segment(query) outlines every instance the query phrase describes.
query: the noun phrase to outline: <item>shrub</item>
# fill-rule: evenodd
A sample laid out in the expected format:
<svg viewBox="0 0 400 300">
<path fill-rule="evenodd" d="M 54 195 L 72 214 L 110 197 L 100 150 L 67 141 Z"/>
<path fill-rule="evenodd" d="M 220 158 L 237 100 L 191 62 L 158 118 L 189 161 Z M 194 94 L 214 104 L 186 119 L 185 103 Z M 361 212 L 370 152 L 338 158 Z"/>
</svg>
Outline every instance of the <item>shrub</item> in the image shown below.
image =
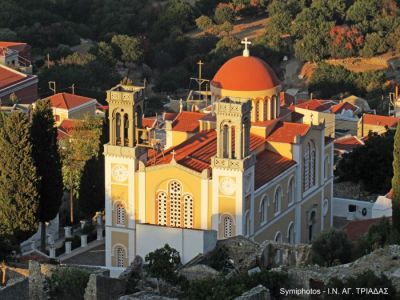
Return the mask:
<svg viewBox="0 0 400 300">
<path fill-rule="evenodd" d="M 160 278 L 173 283 L 177 281 L 177 276 L 175 272 L 177 268 L 181 263 L 180 258 L 178 251 L 171 247 L 167 244 L 162 248 L 158 249 L 146 255 L 145 260 L 148 264 L 148 269 L 150 274 L 155 277 Z"/>
<path fill-rule="evenodd" d="M 313 241 L 312 246 L 312 254 L 314 262 L 320 265 L 327 266 L 331 266 L 338 263 L 346 263 L 351 261 L 352 253 L 352 245 L 346 234 L 342 231 L 330 230 L 323 233 Z"/>
<path fill-rule="evenodd" d="M 216 270 L 221 271 L 227 266 L 229 257 L 228 250 L 224 245 L 223 246 L 215 248 L 210 255 L 208 263 L 210 267 L 214 268 Z"/>
<path fill-rule="evenodd" d="M 235 17 L 235 11 L 230 6 L 226 5 L 221 5 L 216 8 L 214 16 L 214 19 L 217 24 L 221 24 L 225 22 L 227 22 L 231 23 L 234 21 Z"/>
<path fill-rule="evenodd" d="M 279 289 L 283 287 L 287 287 L 288 281 L 288 277 L 286 273 L 281 273 L 263 270 L 261 272 L 250 275 L 246 272 L 240 273 L 233 276 L 228 279 L 225 277 L 209 278 L 202 280 L 191 282 L 185 292 L 186 299 L 196 300 L 209 299 L 207 300 L 234 299 L 250 289 L 255 287 L 260 284 L 264 286 L 270 290 L 271 295 L 277 299 L 281 297 Z"/>
<path fill-rule="evenodd" d="M 63 300 L 75 299 L 76 300 L 84 299 L 85 288 L 86 288 L 89 278 L 89 273 L 84 270 L 76 268 L 57 268 L 52 274 L 48 280 L 52 299 Z"/>
</svg>

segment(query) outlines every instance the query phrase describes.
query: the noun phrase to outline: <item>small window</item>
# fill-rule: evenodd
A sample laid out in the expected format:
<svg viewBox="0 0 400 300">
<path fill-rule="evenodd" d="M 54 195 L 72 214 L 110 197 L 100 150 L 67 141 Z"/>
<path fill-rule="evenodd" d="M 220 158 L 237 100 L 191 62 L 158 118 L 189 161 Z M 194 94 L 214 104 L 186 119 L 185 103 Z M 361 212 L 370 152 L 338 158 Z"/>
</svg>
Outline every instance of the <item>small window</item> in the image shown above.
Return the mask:
<svg viewBox="0 0 400 300">
<path fill-rule="evenodd" d="M 116 206 L 116 223 L 119 225 L 125 225 L 125 218 L 126 220 L 125 214 L 125 210 L 124 206 L 120 203 L 119 202 Z"/>
<path fill-rule="evenodd" d="M 351 203 L 348 207 L 348 211 L 351 212 L 356 212 L 357 206 L 355 205 L 351 205 Z"/>
<path fill-rule="evenodd" d="M 232 227 L 233 223 L 232 218 L 229 216 L 225 216 L 223 220 L 224 230 L 224 238 L 227 238 L 232 237 L 233 233 Z"/>
<path fill-rule="evenodd" d="M 268 200 L 266 196 L 264 196 L 261 201 L 260 206 L 260 223 L 264 224 L 267 220 L 268 214 Z"/>
<path fill-rule="evenodd" d="M 278 187 L 275 193 L 274 210 L 274 214 L 276 215 L 280 213 L 281 209 L 282 194 L 282 190 L 281 187 Z"/>
<path fill-rule="evenodd" d="M 116 247 L 116 263 L 117 267 L 125 267 L 125 259 L 126 255 L 125 254 L 125 250 L 121 247 Z"/>
</svg>

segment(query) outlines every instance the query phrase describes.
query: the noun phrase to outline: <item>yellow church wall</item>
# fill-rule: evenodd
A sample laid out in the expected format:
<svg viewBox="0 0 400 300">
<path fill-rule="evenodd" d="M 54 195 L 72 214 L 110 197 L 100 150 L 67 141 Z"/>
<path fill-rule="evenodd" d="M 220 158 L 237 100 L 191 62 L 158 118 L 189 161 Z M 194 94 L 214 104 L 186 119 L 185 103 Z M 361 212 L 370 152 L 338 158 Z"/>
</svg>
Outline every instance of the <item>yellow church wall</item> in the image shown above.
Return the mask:
<svg viewBox="0 0 400 300">
<path fill-rule="evenodd" d="M 236 202 L 235 197 L 229 197 L 219 196 L 219 211 L 222 213 L 228 213 L 232 215 L 235 215 L 236 213 Z"/>
<path fill-rule="evenodd" d="M 175 146 L 180 144 L 182 143 L 192 136 L 192 134 L 184 132 L 176 131 L 172 131 L 172 145 L 170 146 Z"/>
<path fill-rule="evenodd" d="M 279 185 L 282 189 L 282 193 L 281 212 L 280 214 L 284 213 L 289 207 L 288 200 L 288 187 L 290 179 L 296 174 L 294 169 L 293 172 L 289 173 L 283 178 L 279 181 L 274 184 L 266 190 L 256 196 L 255 199 L 254 223 L 256 231 L 265 224 L 261 224 L 261 213 L 260 208 L 261 204 L 261 200 L 265 198 L 269 201 L 269 205 L 267 211 L 267 223 L 271 221 L 274 217 L 274 202 L 275 190 Z"/>
<path fill-rule="evenodd" d="M 279 85 L 273 88 L 265 90 L 255 91 L 238 91 L 223 89 L 218 88 L 212 85 L 211 86 L 211 91 L 212 95 L 217 96 L 222 98 L 225 97 L 235 97 L 245 99 L 252 99 L 259 98 L 270 97 L 274 95 L 278 95 L 281 90 L 281 86 Z"/>
<path fill-rule="evenodd" d="M 128 187 L 129 186 L 125 185 L 112 184 L 111 187 L 111 194 L 112 206 L 114 209 L 114 205 L 118 202 L 121 202 L 124 206 L 126 211 L 128 211 Z M 116 216 L 113 212 L 113 216 L 112 219 L 113 225 L 116 225 Z M 125 226 L 127 225 L 128 219 L 127 217 L 125 220 Z"/>
<path fill-rule="evenodd" d="M 301 229 L 301 242 L 304 243 L 309 243 L 308 236 L 308 220 L 310 212 L 315 209 L 316 215 L 314 227 L 315 228 L 314 233 L 314 238 L 320 234 L 321 230 L 321 195 L 323 192 L 323 190 L 320 190 L 308 199 L 307 200 L 306 202 L 301 205 L 301 215 L 304 221 L 305 222 L 302 222 L 303 225 Z"/>
<path fill-rule="evenodd" d="M 194 202 L 194 228 L 201 228 L 201 181 L 200 174 L 196 175 L 192 172 L 187 171 L 180 167 L 172 165 L 167 165 L 165 166 L 146 169 L 146 214 L 145 219 L 147 223 L 156 224 L 155 218 L 156 214 L 155 198 L 157 191 L 162 190 L 168 193 L 168 183 L 173 180 L 176 180 L 182 184 L 182 194 L 187 193 L 192 194 Z"/>
<path fill-rule="evenodd" d="M 254 236 L 254 240 L 259 243 L 260 243 L 266 240 L 274 240 L 277 233 L 280 232 L 282 237 L 282 241 L 284 242 L 288 242 L 288 233 L 287 231 L 290 223 L 295 221 L 295 211 L 293 208 L 291 211 L 280 217 L 274 223 L 269 225 L 266 229 L 260 232 Z"/>
<path fill-rule="evenodd" d="M 113 231 L 111 231 L 111 243 L 112 247 L 111 250 L 114 251 L 116 246 L 121 245 L 125 247 L 125 249 L 129 249 L 129 238 L 128 233 Z M 113 252 L 113 254 L 111 257 L 112 266 L 114 267 L 117 265 L 116 260 L 116 256 Z M 126 253 L 125 261 L 124 265 L 127 266 L 128 264 L 128 253 Z"/>
<path fill-rule="evenodd" d="M 292 144 L 288 143 L 272 142 L 268 142 L 266 147 L 268 151 L 269 150 L 279 154 L 284 157 L 291 159 L 293 159 Z"/>
</svg>

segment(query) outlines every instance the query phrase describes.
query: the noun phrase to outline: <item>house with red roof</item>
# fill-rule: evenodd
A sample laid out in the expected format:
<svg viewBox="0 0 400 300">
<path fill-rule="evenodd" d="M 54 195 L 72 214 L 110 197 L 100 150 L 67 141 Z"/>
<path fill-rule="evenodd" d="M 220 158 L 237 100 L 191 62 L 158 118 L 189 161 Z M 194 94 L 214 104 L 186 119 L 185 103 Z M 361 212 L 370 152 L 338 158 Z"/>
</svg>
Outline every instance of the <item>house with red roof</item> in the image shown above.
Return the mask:
<svg viewBox="0 0 400 300">
<path fill-rule="evenodd" d="M 269 240 L 291 243 L 309 243 L 323 231 L 332 227 L 333 155 L 333 140 L 326 137 L 324 120 L 318 118 L 306 123 L 307 116 L 281 105 L 280 96 L 282 85 L 270 66 L 261 59 L 250 55 L 247 38 L 243 55 L 230 59 L 222 65 L 210 82 L 210 90 L 213 106 L 205 112 L 184 111 L 163 114 L 164 126 L 158 126 L 157 131 L 166 133 L 166 144 L 156 146 L 144 131 L 151 121 L 135 122 L 135 118 L 142 114 L 144 102 L 143 87 L 119 85 L 107 91 L 110 124 L 109 141 L 104 147 L 105 165 L 106 265 L 114 277 L 130 264 L 136 255 L 143 255 L 167 243 L 179 251 L 184 263 L 206 250 L 207 241 L 222 239 L 243 235 L 258 242 Z M 317 111 L 326 103 L 318 103 Z M 330 105 L 319 112 L 329 110 Z"/>
<path fill-rule="evenodd" d="M 45 98 L 50 100 L 51 105 L 57 126 L 61 124 L 64 120 L 69 119 L 83 119 L 87 116 L 96 116 L 96 110 L 97 100 L 92 98 L 77 95 L 68 93 L 58 93 L 47 98 Z"/>
<path fill-rule="evenodd" d="M 400 119 L 396 117 L 379 115 L 371 114 L 363 114 L 363 115 L 358 122 L 358 129 L 357 133 L 358 137 L 364 137 L 368 136 L 369 132 L 374 132 L 380 134 L 382 134 L 391 129 L 396 129 L 398 123 Z"/>
<path fill-rule="evenodd" d="M 340 156 L 341 156 L 345 153 L 349 153 L 350 152 L 354 149 L 356 148 L 364 145 L 364 141 L 357 137 L 358 136 L 347 135 L 342 137 L 341 137 L 334 140 L 334 147 L 335 155 Z"/>
<path fill-rule="evenodd" d="M 325 130 L 325 135 L 328 137 L 335 137 L 335 114 L 331 114 L 331 107 L 337 104 L 335 102 L 330 100 L 312 99 L 309 100 L 299 100 L 296 105 L 289 107 L 294 111 L 303 115 L 303 122 L 307 124 L 311 124 L 316 125 L 323 121 L 325 122 L 326 129 Z"/>
<path fill-rule="evenodd" d="M 31 59 L 31 48 L 28 44 L 19 42 L 8 42 L 0 41 L 0 64 L 17 70 L 24 73 L 32 74 L 32 67 L 30 59 Z"/>
<path fill-rule="evenodd" d="M 357 128 L 359 119 L 358 115 L 362 112 L 361 108 L 354 104 L 347 102 L 343 101 L 331 107 L 330 109 L 333 114 L 335 114 L 335 126 L 336 136 L 346 135 L 350 134 L 351 135 L 357 135 Z"/>
<path fill-rule="evenodd" d="M 16 97 L 18 103 L 25 104 L 31 104 L 38 99 L 38 80 L 37 76 L 28 74 L 22 73 L 14 69 L 0 64 L 0 98 L 2 102 L 6 104 L 12 102 L 11 99 Z"/>
</svg>

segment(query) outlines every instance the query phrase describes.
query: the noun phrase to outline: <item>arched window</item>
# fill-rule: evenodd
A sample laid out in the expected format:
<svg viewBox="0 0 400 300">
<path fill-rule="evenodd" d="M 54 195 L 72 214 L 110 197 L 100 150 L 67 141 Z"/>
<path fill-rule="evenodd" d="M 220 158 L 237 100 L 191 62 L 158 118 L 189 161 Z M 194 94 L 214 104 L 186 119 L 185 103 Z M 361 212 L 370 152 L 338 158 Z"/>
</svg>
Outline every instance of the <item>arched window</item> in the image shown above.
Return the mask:
<svg viewBox="0 0 400 300">
<path fill-rule="evenodd" d="M 192 195 L 189 194 L 185 194 L 183 198 L 184 200 L 184 227 L 187 228 L 193 228 L 193 200 Z"/>
<path fill-rule="evenodd" d="M 288 242 L 288 243 L 293 244 L 295 243 L 294 229 L 294 225 L 292 221 L 289 225 L 287 234 Z"/>
<path fill-rule="evenodd" d="M 250 234 L 250 214 L 248 210 L 245 214 L 245 235 L 249 236 Z"/>
<path fill-rule="evenodd" d="M 176 181 L 172 181 L 169 185 L 170 208 L 170 225 L 174 227 L 181 227 L 181 193 L 182 189 L 180 184 Z"/>
<path fill-rule="evenodd" d="M 282 191 L 281 187 L 278 187 L 275 192 L 274 203 L 274 214 L 276 215 L 280 213 L 281 209 L 282 195 Z"/>
<path fill-rule="evenodd" d="M 288 185 L 288 204 L 290 205 L 294 203 L 296 194 L 295 189 L 295 185 L 294 178 L 291 178 Z"/>
<path fill-rule="evenodd" d="M 225 124 L 223 127 L 222 133 L 223 137 L 223 158 L 228 158 L 229 154 L 229 126 Z"/>
<path fill-rule="evenodd" d="M 282 236 L 280 232 L 278 231 L 275 236 L 275 242 L 282 242 Z"/>
<path fill-rule="evenodd" d="M 326 157 L 324 161 L 324 178 L 327 179 L 329 178 L 329 157 Z"/>
<path fill-rule="evenodd" d="M 223 226 L 224 230 L 223 234 L 224 238 L 227 238 L 232 237 L 233 233 L 233 221 L 231 216 L 224 216 L 223 221 Z"/>
<path fill-rule="evenodd" d="M 316 213 L 314 210 L 310 213 L 308 223 L 309 242 L 311 242 L 312 241 L 314 237 L 314 233 L 316 220 Z"/>
<path fill-rule="evenodd" d="M 115 127 L 116 136 L 115 134 L 116 140 L 116 144 L 119 145 L 121 144 L 121 117 L 120 113 L 117 113 L 116 116 L 115 120 L 115 124 L 116 128 Z"/>
<path fill-rule="evenodd" d="M 117 267 L 125 267 L 125 260 L 126 256 L 125 249 L 123 247 L 119 246 L 115 248 L 115 252 L 116 262 Z"/>
<path fill-rule="evenodd" d="M 115 207 L 116 224 L 117 223 L 119 225 L 125 225 L 126 218 L 126 214 L 124 206 L 122 203 L 118 202 Z"/>
<path fill-rule="evenodd" d="M 310 187 L 315 186 L 316 182 L 316 150 L 315 145 L 313 141 L 310 141 L 311 146 L 310 147 L 311 151 L 310 152 L 310 178 L 309 183 L 310 181 Z"/>
<path fill-rule="evenodd" d="M 157 195 L 157 221 L 159 225 L 163 225 L 163 226 L 167 225 L 167 194 L 164 192 L 159 192 Z"/>
<path fill-rule="evenodd" d="M 261 198 L 260 207 L 260 223 L 262 224 L 266 222 L 268 217 L 268 200 L 267 196 L 264 195 L 262 199 Z"/>
<path fill-rule="evenodd" d="M 263 104 L 263 109 L 264 107 L 263 111 L 264 115 L 263 113 L 263 120 L 268 120 L 268 98 L 265 98 Z"/>
<path fill-rule="evenodd" d="M 282 253 L 281 249 L 279 249 L 276 251 L 275 262 L 277 265 L 281 264 L 282 260 Z M 275 242 L 281 243 L 282 241 L 282 236 L 280 232 L 278 231 L 275 236 Z"/>
<path fill-rule="evenodd" d="M 129 133 L 128 135 L 129 127 L 129 123 L 128 114 L 124 114 L 124 146 L 128 146 L 129 142 Z"/>
<path fill-rule="evenodd" d="M 259 121 L 260 112 L 260 108 L 261 102 L 258 100 L 254 101 L 256 102 L 255 105 L 255 121 Z"/>
</svg>

